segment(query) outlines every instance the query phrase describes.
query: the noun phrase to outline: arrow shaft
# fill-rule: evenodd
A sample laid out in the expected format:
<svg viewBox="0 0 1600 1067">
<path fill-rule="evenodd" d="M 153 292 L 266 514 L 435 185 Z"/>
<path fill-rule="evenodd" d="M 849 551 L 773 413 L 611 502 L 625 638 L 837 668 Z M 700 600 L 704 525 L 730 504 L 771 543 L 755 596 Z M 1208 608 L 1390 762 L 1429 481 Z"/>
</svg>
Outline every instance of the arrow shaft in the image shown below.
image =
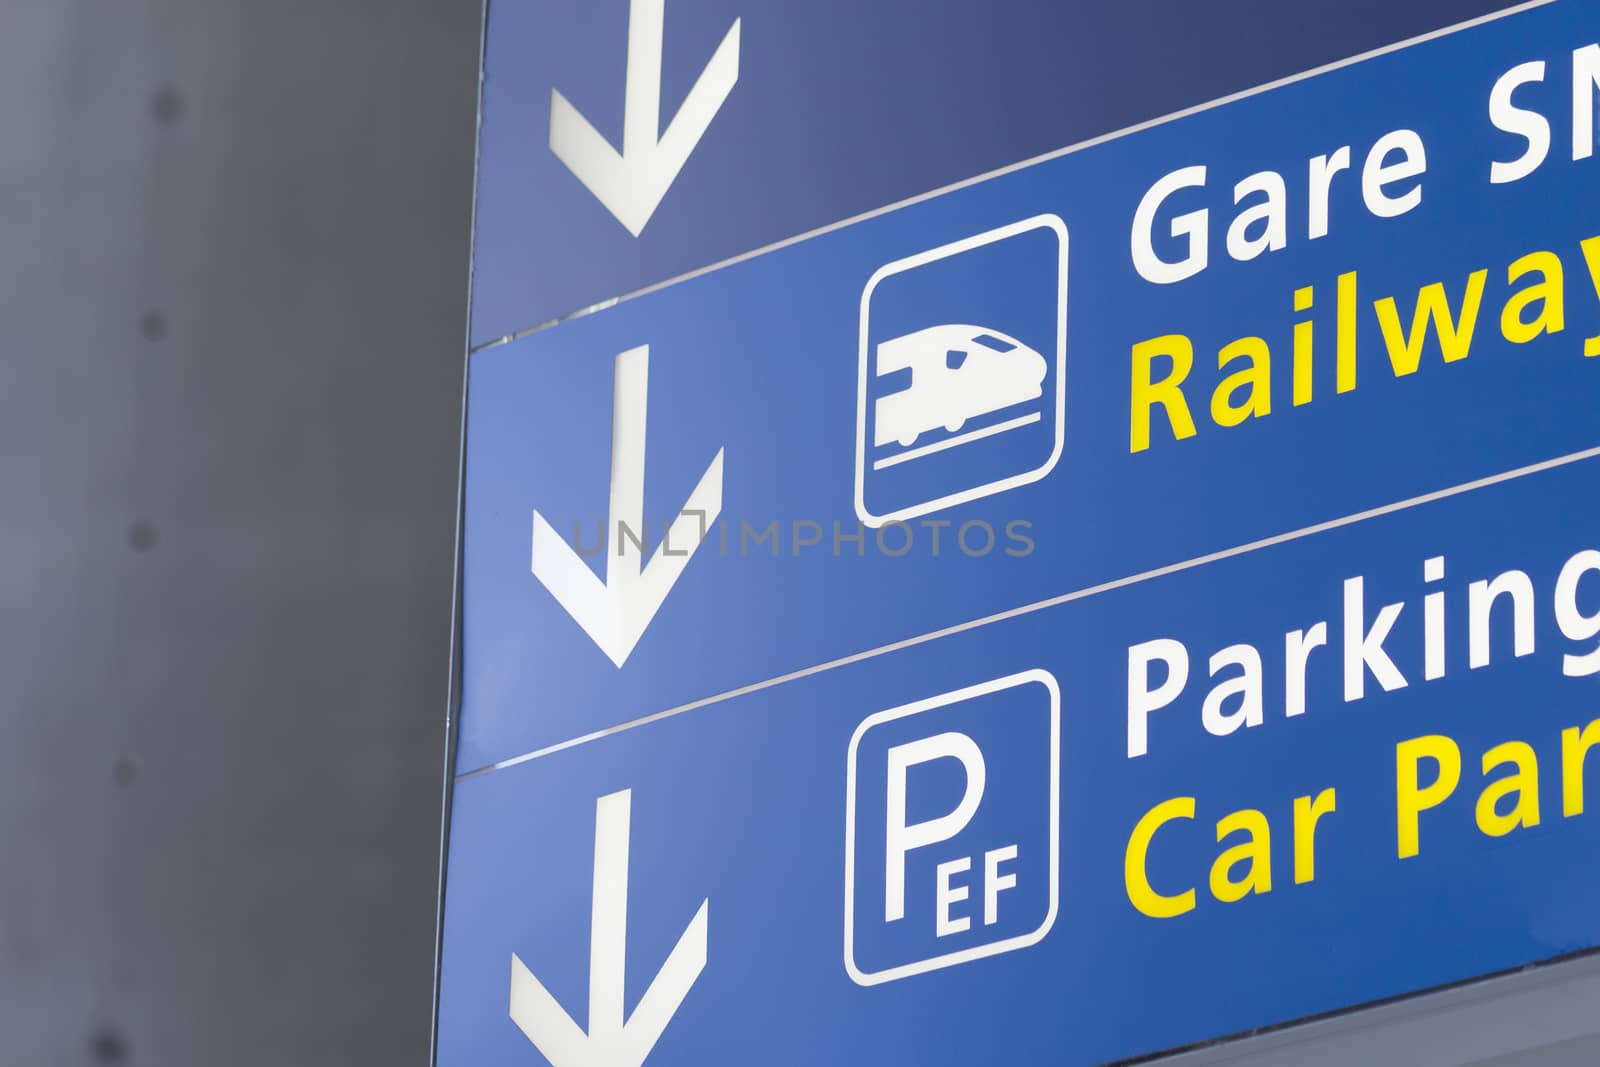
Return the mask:
<svg viewBox="0 0 1600 1067">
<path fill-rule="evenodd" d="M 588 1033 L 591 1040 L 601 1045 L 620 1039 L 625 1025 L 624 1006 L 625 952 L 627 928 L 627 892 L 632 791 L 624 790 L 597 799 L 591 927 L 591 950 Z"/>
<path fill-rule="evenodd" d="M 606 568 L 607 583 L 614 595 L 637 584 L 642 565 L 642 544 L 645 539 L 644 518 L 644 485 L 649 347 L 645 345 L 620 353 L 614 364 L 614 402 L 609 507 L 608 551 Z"/>
<path fill-rule="evenodd" d="M 664 29 L 664 0 L 631 0 L 630 9 L 625 84 L 625 100 L 623 154 L 624 158 L 642 158 L 654 150 L 660 131 L 660 95 Z"/>
</svg>

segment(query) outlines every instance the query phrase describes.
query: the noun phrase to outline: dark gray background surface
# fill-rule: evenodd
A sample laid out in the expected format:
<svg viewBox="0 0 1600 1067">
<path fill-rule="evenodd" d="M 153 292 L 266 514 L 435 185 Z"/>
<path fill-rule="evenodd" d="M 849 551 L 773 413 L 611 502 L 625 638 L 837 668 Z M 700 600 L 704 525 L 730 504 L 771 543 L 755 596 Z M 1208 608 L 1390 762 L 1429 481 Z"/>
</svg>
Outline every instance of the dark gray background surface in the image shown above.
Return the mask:
<svg viewBox="0 0 1600 1067">
<path fill-rule="evenodd" d="M 0 0 L 0 531 L 0 672 L 6 696 L 0 738 L 0 1065 L 27 1067 L 108 1063 L 245 1067 L 425 1063 L 429 1044 L 439 784 L 442 764 L 480 10 L 473 0 Z"/>
</svg>

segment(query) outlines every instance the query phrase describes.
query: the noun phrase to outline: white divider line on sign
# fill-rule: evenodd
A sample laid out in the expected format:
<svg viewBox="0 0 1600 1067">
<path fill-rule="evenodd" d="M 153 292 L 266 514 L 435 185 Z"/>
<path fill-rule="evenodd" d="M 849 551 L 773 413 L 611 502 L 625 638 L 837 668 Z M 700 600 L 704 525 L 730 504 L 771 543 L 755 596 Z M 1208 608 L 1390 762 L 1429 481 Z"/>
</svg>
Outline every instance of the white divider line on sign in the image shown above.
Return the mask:
<svg viewBox="0 0 1600 1067">
<path fill-rule="evenodd" d="M 649 724 L 800 679 L 1032 613 L 1269 548 L 1504 483 L 1600 457 L 1600 445 L 1373 508 L 1066 593 L 828 661 L 677 706 L 458 774 L 457 782 L 521 764 Z"/>
</svg>

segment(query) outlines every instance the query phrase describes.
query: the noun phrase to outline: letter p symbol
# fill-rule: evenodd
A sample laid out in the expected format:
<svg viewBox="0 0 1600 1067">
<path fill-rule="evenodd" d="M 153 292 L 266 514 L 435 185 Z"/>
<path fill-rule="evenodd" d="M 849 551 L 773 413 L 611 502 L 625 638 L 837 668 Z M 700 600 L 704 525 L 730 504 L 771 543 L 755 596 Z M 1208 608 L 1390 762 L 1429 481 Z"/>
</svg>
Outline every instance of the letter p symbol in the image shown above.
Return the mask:
<svg viewBox="0 0 1600 1067">
<path fill-rule="evenodd" d="M 885 922 L 894 922 L 905 915 L 905 876 L 906 856 L 910 851 L 951 839 L 967 826 L 982 800 L 986 782 L 986 768 L 982 753 L 976 743 L 967 735 L 952 731 L 889 748 L 887 752 L 887 796 L 885 890 Z M 966 778 L 962 798 L 954 809 L 939 817 L 907 825 L 907 781 L 909 768 L 941 759 L 956 759 L 962 766 Z"/>
</svg>

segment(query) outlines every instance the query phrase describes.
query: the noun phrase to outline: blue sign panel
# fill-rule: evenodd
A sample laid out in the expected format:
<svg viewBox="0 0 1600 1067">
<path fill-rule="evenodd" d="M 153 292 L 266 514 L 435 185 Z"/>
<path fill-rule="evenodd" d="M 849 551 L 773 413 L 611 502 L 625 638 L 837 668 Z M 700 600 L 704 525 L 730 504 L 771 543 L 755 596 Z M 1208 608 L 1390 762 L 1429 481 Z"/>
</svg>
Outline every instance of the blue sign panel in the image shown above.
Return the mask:
<svg viewBox="0 0 1600 1067">
<path fill-rule="evenodd" d="M 657 1067 L 733 1061 L 790 1064 L 1110 1063 L 1546 959 L 1600 944 L 1593 886 L 1600 877 L 1600 459 L 1592 459 L 1201 565 L 701 707 L 456 784 L 439 1039 L 440 1063 L 641 1063 L 585 1056 L 594 1035 L 596 968 L 613 967 L 600 1032 Z M 596 945 L 591 922 L 625 913 L 626 943 Z"/>
<path fill-rule="evenodd" d="M 1592 899 L 1600 832 L 1588 812 L 1600 672 L 1600 203 L 1596 201 L 1600 39 L 1594 0 L 1555 0 L 1373 56 L 868 217 L 477 352 L 470 365 L 464 524 L 462 678 L 441 969 L 437 1062 L 626 1067 L 735 1061 L 1100 1064 L 1135 1058 L 1600 947 Z M 626 214 L 660 188 L 624 182 L 612 191 Z"/>
<path fill-rule="evenodd" d="M 752 4 L 729 0 L 494 0 L 488 5 L 471 336 L 480 345 L 734 255 L 1095 136 L 1507 6 L 1506 0 L 1356 0 L 1295 7 L 1291 18 L 1277 0 L 1223 0 L 1201 5 L 1142 0 L 1090 6 L 1022 0 L 990 0 L 981 4 L 854 3 L 847 0 Z"/>
<path fill-rule="evenodd" d="M 459 770 L 472 770 L 719 693 L 1048 599 L 1590 448 L 1599 362 L 1583 355 L 1600 329 L 1600 214 L 1591 136 L 1572 141 L 1574 115 L 1593 100 L 1588 5 L 1561 2 L 1386 55 L 919 203 L 562 324 L 474 356 L 467 433 L 464 683 Z M 1502 182 L 1539 155 L 1515 129 L 1536 118 L 1551 131 L 1539 165 Z M 1495 115 L 1490 101 L 1508 91 L 1515 113 Z"/>
</svg>

